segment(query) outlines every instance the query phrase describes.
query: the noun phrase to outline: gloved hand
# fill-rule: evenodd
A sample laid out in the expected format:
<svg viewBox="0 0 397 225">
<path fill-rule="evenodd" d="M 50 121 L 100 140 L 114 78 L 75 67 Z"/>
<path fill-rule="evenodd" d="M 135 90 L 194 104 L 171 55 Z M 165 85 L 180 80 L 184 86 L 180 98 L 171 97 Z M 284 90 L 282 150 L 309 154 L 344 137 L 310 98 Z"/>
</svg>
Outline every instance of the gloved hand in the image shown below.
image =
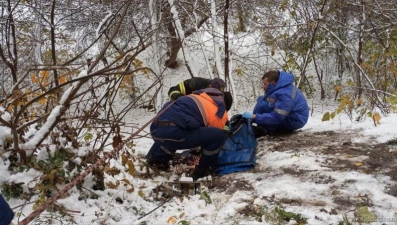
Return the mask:
<svg viewBox="0 0 397 225">
<path fill-rule="evenodd" d="M 171 101 L 177 100 L 179 98 L 185 95 L 182 94 L 180 93 L 175 93 L 170 96 Z"/>
<path fill-rule="evenodd" d="M 223 131 L 226 135 L 229 131 L 229 126 L 225 125 L 223 129 Z"/>
<path fill-rule="evenodd" d="M 242 116 L 243 117 L 247 119 L 252 119 L 253 117 L 253 113 L 247 111 L 243 113 Z"/>
</svg>

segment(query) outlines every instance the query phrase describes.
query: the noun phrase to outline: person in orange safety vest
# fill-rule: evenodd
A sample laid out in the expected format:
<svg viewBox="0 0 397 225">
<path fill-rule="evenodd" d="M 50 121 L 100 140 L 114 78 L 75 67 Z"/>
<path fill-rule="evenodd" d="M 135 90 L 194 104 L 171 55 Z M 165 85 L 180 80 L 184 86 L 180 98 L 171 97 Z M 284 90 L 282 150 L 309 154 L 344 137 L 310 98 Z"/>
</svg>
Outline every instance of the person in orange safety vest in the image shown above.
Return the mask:
<svg viewBox="0 0 397 225">
<path fill-rule="evenodd" d="M 176 150 L 193 148 L 200 145 L 202 149 L 199 163 L 193 172 L 192 176 L 194 180 L 208 175 L 212 173 L 216 166 L 218 153 L 224 142 L 226 134 L 223 130 L 228 121 L 228 116 L 227 112 L 231 107 L 233 101 L 230 92 L 223 92 L 215 88 L 208 88 L 196 91 L 192 94 L 180 97 L 151 124 L 150 130 L 154 143 L 146 156 L 148 164 L 162 170 L 169 170 L 169 161 L 174 157 Z M 164 105 L 163 109 L 172 103 L 169 102 Z"/>
</svg>

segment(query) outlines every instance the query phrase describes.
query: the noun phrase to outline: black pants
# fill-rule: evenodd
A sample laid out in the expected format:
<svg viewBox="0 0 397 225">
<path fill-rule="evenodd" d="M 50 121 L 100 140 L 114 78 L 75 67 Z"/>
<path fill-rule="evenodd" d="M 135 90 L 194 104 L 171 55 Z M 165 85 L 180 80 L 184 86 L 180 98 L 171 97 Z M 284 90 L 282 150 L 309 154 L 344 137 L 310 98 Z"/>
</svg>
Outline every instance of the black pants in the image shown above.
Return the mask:
<svg viewBox="0 0 397 225">
<path fill-rule="evenodd" d="M 257 125 L 259 126 L 251 126 L 253 127 L 253 131 L 255 135 L 256 139 L 257 138 L 268 135 L 271 136 L 275 136 L 291 134 L 293 133 L 293 130 L 290 130 L 286 128 L 268 129 L 267 129 L 263 126 Z"/>
</svg>

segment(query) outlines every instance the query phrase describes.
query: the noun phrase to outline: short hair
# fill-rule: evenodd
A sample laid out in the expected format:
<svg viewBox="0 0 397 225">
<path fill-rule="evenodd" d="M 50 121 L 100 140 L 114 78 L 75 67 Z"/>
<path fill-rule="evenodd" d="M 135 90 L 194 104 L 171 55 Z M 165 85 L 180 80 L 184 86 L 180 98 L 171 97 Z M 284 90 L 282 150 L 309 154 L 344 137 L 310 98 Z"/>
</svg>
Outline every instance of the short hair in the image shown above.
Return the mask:
<svg viewBox="0 0 397 225">
<path fill-rule="evenodd" d="M 226 91 L 224 93 L 224 100 L 226 108 L 226 111 L 229 111 L 231 109 L 233 102 L 233 98 L 230 92 Z"/>
<path fill-rule="evenodd" d="M 279 79 L 279 75 L 280 77 L 279 71 L 273 70 L 271 70 L 269 71 L 263 75 L 262 80 L 265 78 L 267 78 L 269 82 L 277 82 Z"/>
<path fill-rule="evenodd" d="M 221 79 L 216 77 L 217 78 L 215 78 L 212 80 L 211 81 L 209 85 L 211 86 L 209 87 L 215 88 L 222 91 L 224 90 L 226 85 L 224 81 L 224 80 Z"/>
</svg>

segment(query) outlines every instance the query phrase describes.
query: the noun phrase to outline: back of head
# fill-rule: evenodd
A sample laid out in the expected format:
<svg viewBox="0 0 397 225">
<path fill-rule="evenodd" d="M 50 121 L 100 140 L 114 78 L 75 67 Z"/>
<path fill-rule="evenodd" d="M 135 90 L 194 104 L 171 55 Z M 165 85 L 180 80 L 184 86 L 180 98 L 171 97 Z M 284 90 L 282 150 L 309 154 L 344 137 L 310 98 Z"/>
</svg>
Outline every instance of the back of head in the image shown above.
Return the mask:
<svg viewBox="0 0 397 225">
<path fill-rule="evenodd" d="M 222 79 L 218 78 L 213 78 L 215 79 L 211 80 L 210 85 L 210 87 L 215 88 L 219 90 L 223 91 L 226 85 L 224 81 Z"/>
<path fill-rule="evenodd" d="M 262 80 L 265 78 L 267 78 L 269 82 L 277 82 L 279 79 L 279 71 L 273 70 L 271 70 L 269 71 L 263 75 Z"/>
<path fill-rule="evenodd" d="M 226 111 L 229 111 L 231 109 L 233 102 L 233 98 L 230 92 L 226 91 L 225 93 L 224 91 L 224 100 L 226 108 Z"/>
</svg>

